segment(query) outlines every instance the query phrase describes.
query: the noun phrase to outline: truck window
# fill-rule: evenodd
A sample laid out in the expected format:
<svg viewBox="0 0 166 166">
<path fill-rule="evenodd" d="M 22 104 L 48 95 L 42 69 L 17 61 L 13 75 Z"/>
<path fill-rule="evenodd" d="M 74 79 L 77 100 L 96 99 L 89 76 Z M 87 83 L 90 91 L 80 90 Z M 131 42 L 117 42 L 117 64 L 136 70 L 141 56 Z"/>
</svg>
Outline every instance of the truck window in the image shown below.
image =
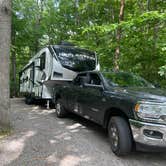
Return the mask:
<svg viewBox="0 0 166 166">
<path fill-rule="evenodd" d="M 77 76 L 74 81 L 74 84 L 80 86 L 84 84 L 87 79 L 87 75 L 85 74 L 81 74 Z"/>
<path fill-rule="evenodd" d="M 101 85 L 101 80 L 99 76 L 97 75 L 99 74 L 91 73 L 90 76 L 90 84 L 97 85 Z"/>
</svg>

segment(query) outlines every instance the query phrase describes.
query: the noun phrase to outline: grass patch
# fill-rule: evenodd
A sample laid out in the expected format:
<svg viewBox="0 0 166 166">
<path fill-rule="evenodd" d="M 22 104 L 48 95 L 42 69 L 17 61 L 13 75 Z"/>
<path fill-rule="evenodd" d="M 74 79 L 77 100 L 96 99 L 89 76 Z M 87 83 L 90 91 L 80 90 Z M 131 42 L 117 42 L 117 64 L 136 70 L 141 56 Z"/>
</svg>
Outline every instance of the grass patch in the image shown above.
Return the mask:
<svg viewBox="0 0 166 166">
<path fill-rule="evenodd" d="M 10 135 L 12 131 L 12 129 L 10 128 L 1 128 L 0 126 L 0 139 L 4 138 L 5 137 Z"/>
</svg>

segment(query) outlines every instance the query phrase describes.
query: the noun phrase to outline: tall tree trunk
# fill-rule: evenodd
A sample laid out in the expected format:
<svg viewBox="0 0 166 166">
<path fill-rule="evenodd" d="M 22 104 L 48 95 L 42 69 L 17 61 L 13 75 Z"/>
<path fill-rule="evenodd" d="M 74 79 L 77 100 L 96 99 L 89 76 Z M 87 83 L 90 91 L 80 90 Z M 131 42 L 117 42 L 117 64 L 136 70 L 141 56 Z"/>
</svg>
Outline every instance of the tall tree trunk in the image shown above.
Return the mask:
<svg viewBox="0 0 166 166">
<path fill-rule="evenodd" d="M 154 43 L 153 50 L 154 48 L 153 53 L 154 58 L 156 55 L 157 46 L 158 32 L 159 27 L 158 26 L 157 22 L 154 23 L 153 32 L 153 41 Z M 157 5 L 155 0 L 154 3 L 154 10 L 157 11 Z"/>
<path fill-rule="evenodd" d="M 16 72 L 16 55 L 15 50 L 12 50 L 11 53 L 12 54 L 11 57 L 12 55 L 11 61 L 12 69 L 11 67 L 12 71 L 11 74 L 12 72 L 12 78 L 11 79 L 13 88 L 12 86 L 12 95 L 11 93 L 12 97 L 16 97 L 17 95 L 17 87 Z"/>
<path fill-rule="evenodd" d="M 120 57 L 120 46 L 121 34 L 121 30 L 119 27 L 117 30 L 116 38 L 117 42 L 117 46 L 115 51 L 114 62 L 114 70 L 117 71 L 119 70 L 119 66 L 118 62 Z M 122 20 L 123 22 L 124 16 L 124 10 L 125 4 L 125 0 L 121 0 L 120 5 L 119 20 L 119 24 Z"/>
<path fill-rule="evenodd" d="M 10 108 L 9 89 L 9 60 L 10 50 L 11 32 L 11 0 L 0 0 L 0 130 L 4 129 L 2 128 L 4 127 L 8 128 L 10 126 L 9 113 Z"/>
<path fill-rule="evenodd" d="M 11 66 L 12 66 L 11 70 L 12 76 L 11 75 L 12 79 L 11 77 L 12 85 L 12 92 L 11 93 L 12 97 L 16 97 L 17 95 L 17 87 L 16 72 L 16 55 L 15 48 L 12 48 L 11 55 Z M 12 34 L 11 38 L 12 40 L 12 44 L 15 45 L 15 32 L 14 25 L 12 25 L 12 33 L 10 34 Z"/>
<path fill-rule="evenodd" d="M 74 2 L 75 6 L 75 25 L 78 26 L 79 26 L 80 22 L 79 13 L 78 9 L 79 7 L 79 0 L 75 0 L 75 4 Z"/>
<path fill-rule="evenodd" d="M 147 0 L 147 11 L 150 11 L 150 0 Z"/>
<path fill-rule="evenodd" d="M 39 30 L 40 32 L 40 30 L 42 18 L 44 4 L 44 0 L 38 0 L 36 2 L 38 7 L 38 11 L 37 15 L 38 13 L 36 20 L 36 25 L 35 26 L 36 32 L 35 36 L 36 34 L 35 38 L 36 36 L 35 41 L 35 45 L 34 49 L 35 53 L 39 51 L 38 48 L 39 50 L 39 38 L 41 37 L 40 34 Z"/>
</svg>

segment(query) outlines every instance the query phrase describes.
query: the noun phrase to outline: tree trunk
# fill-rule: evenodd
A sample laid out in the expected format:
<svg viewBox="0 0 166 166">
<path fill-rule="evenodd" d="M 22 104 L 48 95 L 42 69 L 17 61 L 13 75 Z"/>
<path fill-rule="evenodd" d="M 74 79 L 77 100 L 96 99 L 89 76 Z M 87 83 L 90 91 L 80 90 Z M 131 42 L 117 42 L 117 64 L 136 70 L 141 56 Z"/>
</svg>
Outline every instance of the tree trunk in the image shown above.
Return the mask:
<svg viewBox="0 0 166 166">
<path fill-rule="evenodd" d="M 147 0 L 147 11 L 150 11 L 150 0 Z"/>
<path fill-rule="evenodd" d="M 15 48 L 12 48 L 11 55 L 11 71 L 12 77 L 11 75 L 12 79 L 11 77 L 12 84 L 11 95 L 12 97 L 16 97 L 17 95 L 17 86 L 16 71 L 16 55 Z M 11 37 L 12 41 L 12 45 L 15 45 L 15 28 L 13 24 L 12 25 L 12 30 L 11 35 L 12 35 Z"/>
<path fill-rule="evenodd" d="M 117 42 L 117 46 L 115 51 L 114 64 L 114 70 L 117 71 L 119 70 L 119 63 L 118 63 L 120 56 L 120 44 L 121 34 L 121 30 L 119 27 L 117 30 L 116 38 Z M 124 16 L 124 10 L 125 4 L 125 0 L 121 0 L 120 6 L 119 19 L 119 24 L 122 20 L 123 22 Z"/>
<path fill-rule="evenodd" d="M 38 0 L 36 1 L 38 8 L 38 14 L 37 12 L 38 16 L 37 14 L 35 29 L 36 29 L 35 44 L 34 49 L 35 53 L 39 51 L 39 40 L 41 36 L 40 35 L 40 31 L 39 33 L 40 30 L 42 18 L 44 4 L 44 0 Z"/>
<path fill-rule="evenodd" d="M 12 66 L 11 70 L 12 68 L 11 74 L 12 72 L 12 80 L 11 78 L 12 84 L 12 97 L 16 97 L 17 95 L 17 87 L 16 72 L 16 55 L 15 50 L 12 50 L 11 55 L 12 53 L 11 64 Z"/>
<path fill-rule="evenodd" d="M 4 128 L 8 128 L 10 127 L 9 112 L 10 108 L 9 89 L 9 60 L 10 50 L 11 32 L 11 0 L 0 0 L 0 130 L 3 130 Z"/>
<path fill-rule="evenodd" d="M 153 41 L 154 43 L 153 50 L 154 48 L 153 53 L 154 58 L 156 55 L 157 46 L 158 32 L 159 27 L 158 26 L 157 22 L 154 23 L 153 34 Z M 154 10 L 157 11 L 157 5 L 155 1 L 154 4 Z M 149 1 L 150 1 L 151 0 L 149 0 Z M 152 61 L 152 63 L 153 63 L 153 62 Z"/>
</svg>

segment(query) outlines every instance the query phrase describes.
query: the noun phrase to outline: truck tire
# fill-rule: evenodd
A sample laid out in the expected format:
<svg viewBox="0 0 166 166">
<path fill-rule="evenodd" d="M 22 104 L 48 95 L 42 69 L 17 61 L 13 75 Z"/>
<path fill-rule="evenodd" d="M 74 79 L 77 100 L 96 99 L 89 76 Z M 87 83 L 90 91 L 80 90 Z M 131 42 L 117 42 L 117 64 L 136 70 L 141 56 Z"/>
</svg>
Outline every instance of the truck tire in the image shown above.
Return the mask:
<svg viewBox="0 0 166 166">
<path fill-rule="evenodd" d="M 132 146 L 132 137 L 130 129 L 128 124 L 124 118 L 117 116 L 113 116 L 115 117 L 111 117 L 111 118 L 108 125 L 108 129 L 109 139 L 112 151 L 114 151 L 112 152 L 118 156 L 122 156 L 126 155 L 131 152 Z"/>
<path fill-rule="evenodd" d="M 56 109 L 55 113 L 56 111 L 56 116 L 59 118 L 64 118 L 67 114 L 67 112 L 63 105 L 61 100 L 59 99 L 58 99 L 55 106 L 56 108 L 54 109 Z"/>
</svg>

